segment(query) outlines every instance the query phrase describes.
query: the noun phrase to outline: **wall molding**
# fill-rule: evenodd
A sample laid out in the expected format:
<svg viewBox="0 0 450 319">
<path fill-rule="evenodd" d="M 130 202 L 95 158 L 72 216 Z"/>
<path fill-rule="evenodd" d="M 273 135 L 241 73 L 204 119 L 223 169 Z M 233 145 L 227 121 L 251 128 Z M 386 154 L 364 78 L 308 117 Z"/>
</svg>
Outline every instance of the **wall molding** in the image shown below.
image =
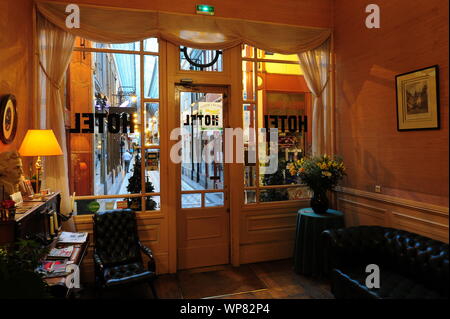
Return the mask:
<svg viewBox="0 0 450 319">
<path fill-rule="evenodd" d="M 409 208 L 414 209 L 421 210 L 426 212 L 443 216 L 448 217 L 449 215 L 449 207 L 442 206 L 410 200 L 398 197 L 382 194 L 369 192 L 361 190 L 345 187 L 336 187 L 334 190 L 338 193 L 347 194 L 378 201 L 380 202 L 392 204 Z"/>
</svg>

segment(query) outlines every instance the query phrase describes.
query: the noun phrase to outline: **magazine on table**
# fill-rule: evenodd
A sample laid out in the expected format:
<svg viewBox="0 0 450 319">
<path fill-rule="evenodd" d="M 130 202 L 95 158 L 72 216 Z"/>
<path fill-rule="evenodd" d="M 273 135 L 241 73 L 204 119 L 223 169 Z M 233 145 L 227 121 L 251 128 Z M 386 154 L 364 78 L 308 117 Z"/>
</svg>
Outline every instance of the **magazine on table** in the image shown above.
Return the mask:
<svg viewBox="0 0 450 319">
<path fill-rule="evenodd" d="M 47 258 L 56 259 L 66 258 L 70 258 L 71 257 L 74 250 L 74 246 L 72 245 L 70 246 L 59 248 L 53 248 L 48 255 Z"/>
<path fill-rule="evenodd" d="M 58 243 L 82 243 L 86 242 L 88 234 L 87 232 L 69 232 L 63 231 L 59 237 L 58 239 Z"/>
</svg>

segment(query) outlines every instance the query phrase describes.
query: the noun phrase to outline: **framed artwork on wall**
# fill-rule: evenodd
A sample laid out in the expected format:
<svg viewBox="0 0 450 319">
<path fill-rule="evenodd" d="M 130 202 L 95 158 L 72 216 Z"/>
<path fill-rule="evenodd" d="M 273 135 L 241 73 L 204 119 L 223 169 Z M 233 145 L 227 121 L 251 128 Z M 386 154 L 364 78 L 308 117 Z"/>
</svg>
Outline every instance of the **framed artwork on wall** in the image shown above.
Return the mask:
<svg viewBox="0 0 450 319">
<path fill-rule="evenodd" d="M 16 134 L 18 122 L 18 118 L 16 106 L 16 100 L 14 96 L 10 94 L 3 97 L 0 101 L 0 140 L 5 144 L 10 144 L 14 139 Z"/>
<path fill-rule="evenodd" d="M 437 65 L 402 74 L 396 76 L 397 117 L 397 127 L 398 131 L 433 129 L 440 129 L 439 112 L 439 70 Z"/>
</svg>

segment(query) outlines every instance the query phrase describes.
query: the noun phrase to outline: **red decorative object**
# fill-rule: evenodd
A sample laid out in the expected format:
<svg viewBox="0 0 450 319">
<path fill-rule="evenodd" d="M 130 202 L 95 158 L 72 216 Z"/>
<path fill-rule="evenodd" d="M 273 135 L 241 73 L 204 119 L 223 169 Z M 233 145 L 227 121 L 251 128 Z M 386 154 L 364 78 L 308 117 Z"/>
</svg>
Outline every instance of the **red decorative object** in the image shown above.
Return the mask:
<svg viewBox="0 0 450 319">
<path fill-rule="evenodd" d="M 5 209 L 9 209 L 8 210 L 15 207 L 15 201 L 11 200 L 2 200 L 0 204 L 1 208 Z"/>
</svg>

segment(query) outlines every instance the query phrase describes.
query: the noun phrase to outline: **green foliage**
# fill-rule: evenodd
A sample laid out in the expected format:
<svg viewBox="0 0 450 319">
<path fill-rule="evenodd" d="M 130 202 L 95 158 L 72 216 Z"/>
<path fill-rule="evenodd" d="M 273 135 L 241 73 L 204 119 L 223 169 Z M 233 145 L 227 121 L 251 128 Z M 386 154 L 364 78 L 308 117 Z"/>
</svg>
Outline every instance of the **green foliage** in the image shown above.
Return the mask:
<svg viewBox="0 0 450 319">
<path fill-rule="evenodd" d="M 141 160 L 139 154 L 135 158 L 133 172 L 128 181 L 127 192 L 136 194 L 141 192 Z M 141 209 L 141 198 L 131 198 L 133 199 L 128 199 L 129 203 L 129 207 L 136 211 Z M 156 202 L 152 198 L 152 196 L 146 196 L 146 210 L 156 210 Z M 150 193 L 154 192 L 154 187 L 152 183 L 148 180 L 146 180 L 145 185 L 145 192 Z"/>
<path fill-rule="evenodd" d="M 48 246 L 41 246 L 38 242 L 31 240 L 20 240 L 11 245 L 0 247 L 0 298 L 46 298 L 50 296 L 47 290 L 47 285 L 40 275 L 35 272 L 41 260 L 49 251 Z"/>
</svg>

